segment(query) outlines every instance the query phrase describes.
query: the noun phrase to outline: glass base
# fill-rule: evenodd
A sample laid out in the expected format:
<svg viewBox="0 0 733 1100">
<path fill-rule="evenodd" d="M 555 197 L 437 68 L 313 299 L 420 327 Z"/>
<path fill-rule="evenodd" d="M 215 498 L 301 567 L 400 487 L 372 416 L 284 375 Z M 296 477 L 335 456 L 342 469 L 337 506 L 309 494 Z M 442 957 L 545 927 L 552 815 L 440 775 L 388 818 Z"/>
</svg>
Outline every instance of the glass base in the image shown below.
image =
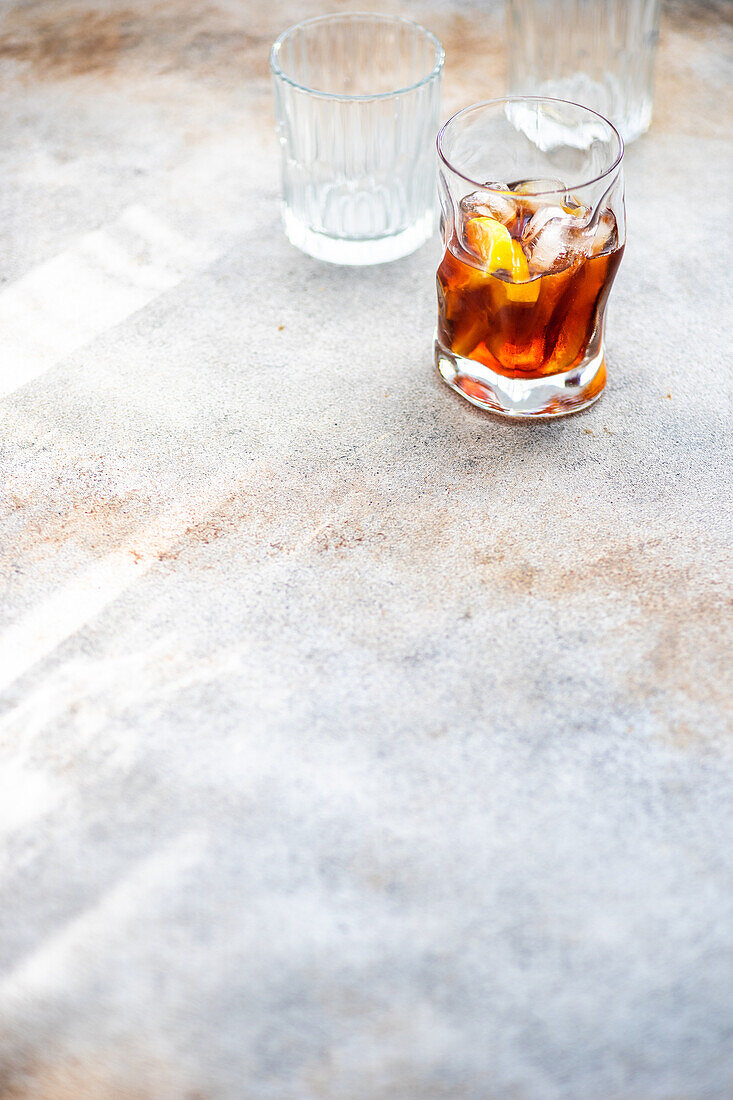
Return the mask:
<svg viewBox="0 0 733 1100">
<path fill-rule="evenodd" d="M 509 378 L 494 372 L 479 362 L 456 355 L 441 344 L 436 333 L 434 345 L 436 366 L 441 376 L 450 387 L 477 407 L 509 418 L 520 419 L 528 418 L 547 419 L 570 414 L 584 409 L 598 399 L 606 385 L 606 371 L 602 338 L 594 342 L 596 349 L 582 364 L 567 372 L 538 378 L 525 379 Z"/>
<path fill-rule="evenodd" d="M 282 214 L 284 230 L 289 241 L 303 252 L 317 259 L 336 264 L 352 266 L 363 266 L 388 262 L 401 258 L 415 251 L 433 235 L 435 223 L 433 211 L 428 211 L 410 227 L 393 235 L 372 239 L 351 239 L 334 237 L 315 231 L 298 219 L 288 207 L 284 207 Z"/>
</svg>

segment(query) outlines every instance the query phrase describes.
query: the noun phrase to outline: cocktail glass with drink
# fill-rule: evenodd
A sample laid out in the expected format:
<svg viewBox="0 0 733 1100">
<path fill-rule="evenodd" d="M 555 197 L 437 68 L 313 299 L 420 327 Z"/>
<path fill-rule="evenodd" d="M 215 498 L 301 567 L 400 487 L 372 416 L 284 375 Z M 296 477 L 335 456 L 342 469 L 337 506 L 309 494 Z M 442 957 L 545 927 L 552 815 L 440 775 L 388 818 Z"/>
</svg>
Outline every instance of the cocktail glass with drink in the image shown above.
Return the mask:
<svg viewBox="0 0 733 1100">
<path fill-rule="evenodd" d="M 438 140 L 440 167 L 439 184 L 445 252 L 437 274 L 438 323 L 435 341 L 435 362 L 444 380 L 474 405 L 511 417 L 551 417 L 583 409 L 599 396 L 605 385 L 604 317 L 608 296 L 622 257 L 625 235 L 622 164 L 623 142 L 612 125 L 593 111 L 572 103 L 544 98 L 513 98 L 474 105 L 458 113 L 442 128 Z"/>
</svg>

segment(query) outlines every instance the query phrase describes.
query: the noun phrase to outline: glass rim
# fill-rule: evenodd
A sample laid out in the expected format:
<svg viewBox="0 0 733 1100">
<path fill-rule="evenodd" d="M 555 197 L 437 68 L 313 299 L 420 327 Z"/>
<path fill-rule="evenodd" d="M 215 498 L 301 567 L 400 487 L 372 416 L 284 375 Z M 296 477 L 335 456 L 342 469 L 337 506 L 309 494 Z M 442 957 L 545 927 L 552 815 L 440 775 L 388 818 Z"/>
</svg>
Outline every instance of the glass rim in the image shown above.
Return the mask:
<svg viewBox="0 0 733 1100">
<path fill-rule="evenodd" d="M 439 38 L 421 24 L 401 16 L 370 12 L 345 12 L 327 14 L 308 18 L 290 26 L 280 34 L 273 44 L 270 51 L 270 66 L 272 74 L 299 90 L 320 98 L 337 101 L 356 102 L 384 100 L 415 90 L 427 84 L 442 72 L 444 64 L 445 52 Z M 430 71 L 418 80 L 386 92 L 360 94 L 332 93 L 314 88 L 288 75 L 279 64 L 279 55 L 282 45 L 288 36 L 302 28 L 319 23 L 355 22 L 361 19 L 412 27 L 423 34 L 431 43 L 435 52 L 435 61 Z"/>
<path fill-rule="evenodd" d="M 451 172 L 467 182 L 483 190 L 505 193 L 506 188 L 493 187 L 485 182 L 476 180 L 457 169 L 450 161 L 443 150 L 443 137 L 448 127 L 461 116 L 481 108 L 511 103 L 552 103 L 572 106 L 594 116 L 606 125 L 615 136 L 618 142 L 618 153 L 612 165 L 607 169 L 593 178 L 569 185 L 575 190 L 600 182 L 610 176 L 620 165 L 624 156 L 625 146 L 621 134 L 611 121 L 597 111 L 571 100 L 560 99 L 555 97 L 520 95 L 518 96 L 498 97 L 468 105 L 452 115 L 439 130 L 436 141 L 437 152 L 440 160 Z M 533 196 L 563 194 L 567 191 L 566 187 L 552 189 L 540 192 L 532 192 Z"/>
</svg>

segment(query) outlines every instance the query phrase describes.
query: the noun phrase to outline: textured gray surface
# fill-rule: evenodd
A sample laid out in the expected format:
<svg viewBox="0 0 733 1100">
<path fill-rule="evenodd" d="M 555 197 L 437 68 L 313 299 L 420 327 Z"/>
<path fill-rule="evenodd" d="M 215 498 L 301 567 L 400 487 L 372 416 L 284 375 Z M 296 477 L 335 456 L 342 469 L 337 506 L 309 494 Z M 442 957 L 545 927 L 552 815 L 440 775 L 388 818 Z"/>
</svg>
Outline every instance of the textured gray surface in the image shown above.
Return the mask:
<svg viewBox="0 0 733 1100">
<path fill-rule="evenodd" d="M 325 268 L 292 250 L 280 233 L 266 54 L 271 38 L 315 3 L 50 3 L 6 4 L 0 16 L 3 140 L 0 146 L 1 497 L 0 770 L 0 1097 L 15 1100 L 723 1100 L 733 1096 L 733 774 L 726 644 L 730 645 L 730 244 L 731 113 L 728 6 L 675 3 L 664 24 L 655 127 L 627 156 L 629 245 L 610 305 L 609 391 L 589 413 L 553 425 L 514 426 L 485 417 L 449 392 L 431 372 L 436 243 L 394 265 L 367 271 Z M 431 25 L 447 46 L 444 112 L 502 89 L 501 37 L 497 10 L 414 1 L 398 9 Z"/>
</svg>

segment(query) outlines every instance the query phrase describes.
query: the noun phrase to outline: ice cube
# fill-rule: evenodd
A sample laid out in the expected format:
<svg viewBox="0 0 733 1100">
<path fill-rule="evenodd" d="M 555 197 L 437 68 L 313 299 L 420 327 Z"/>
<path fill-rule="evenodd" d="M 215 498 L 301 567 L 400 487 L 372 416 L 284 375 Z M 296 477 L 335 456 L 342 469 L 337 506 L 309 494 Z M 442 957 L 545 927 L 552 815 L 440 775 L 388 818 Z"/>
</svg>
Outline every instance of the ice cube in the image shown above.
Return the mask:
<svg viewBox="0 0 733 1100">
<path fill-rule="evenodd" d="M 525 217 L 532 215 L 544 206 L 559 207 L 567 213 L 586 220 L 589 212 L 588 208 L 580 201 L 576 195 L 566 189 L 563 181 L 556 179 L 538 179 L 517 182 L 513 186 L 513 191 L 518 196 L 517 200 Z"/>
<path fill-rule="evenodd" d="M 518 202 L 524 213 L 530 216 L 543 206 L 550 204 L 562 207 L 565 199 L 565 186 L 562 180 L 556 179 L 531 179 L 522 181 L 516 181 L 512 186 L 512 191 L 519 197 Z"/>
<path fill-rule="evenodd" d="M 522 242 L 528 261 L 530 274 L 544 274 L 555 273 L 571 266 L 589 253 L 593 237 L 578 218 L 557 206 L 543 206 L 537 210 L 525 227 L 522 236 Z"/>
<path fill-rule="evenodd" d="M 563 205 L 565 212 L 573 214 L 575 217 L 584 218 L 588 215 L 588 210 L 584 204 L 573 193 L 567 192 L 565 198 Z"/>
<path fill-rule="evenodd" d="M 560 192 L 564 195 L 566 191 L 564 181 L 557 179 L 529 179 L 527 180 L 518 181 L 511 185 L 511 188 L 514 193 L 522 195 L 538 195 L 550 192 Z"/>
<path fill-rule="evenodd" d="M 570 223 L 572 216 L 563 212 L 562 207 L 550 205 L 544 205 L 539 208 L 529 220 L 525 226 L 522 233 L 522 242 L 529 244 L 545 227 L 550 221 L 562 221 L 564 217 Z"/>
<path fill-rule="evenodd" d="M 612 252 L 618 245 L 618 233 L 616 220 L 612 211 L 607 209 L 600 216 L 595 225 L 589 226 L 588 231 L 590 236 L 589 249 L 589 254 L 594 256 L 606 252 Z"/>
<path fill-rule="evenodd" d="M 511 196 L 511 192 L 505 184 L 491 182 L 486 184 L 484 189 L 478 190 L 464 197 L 461 201 L 461 210 L 469 216 L 487 216 L 495 219 L 511 230 L 517 222 L 518 210 L 516 202 Z"/>
</svg>

